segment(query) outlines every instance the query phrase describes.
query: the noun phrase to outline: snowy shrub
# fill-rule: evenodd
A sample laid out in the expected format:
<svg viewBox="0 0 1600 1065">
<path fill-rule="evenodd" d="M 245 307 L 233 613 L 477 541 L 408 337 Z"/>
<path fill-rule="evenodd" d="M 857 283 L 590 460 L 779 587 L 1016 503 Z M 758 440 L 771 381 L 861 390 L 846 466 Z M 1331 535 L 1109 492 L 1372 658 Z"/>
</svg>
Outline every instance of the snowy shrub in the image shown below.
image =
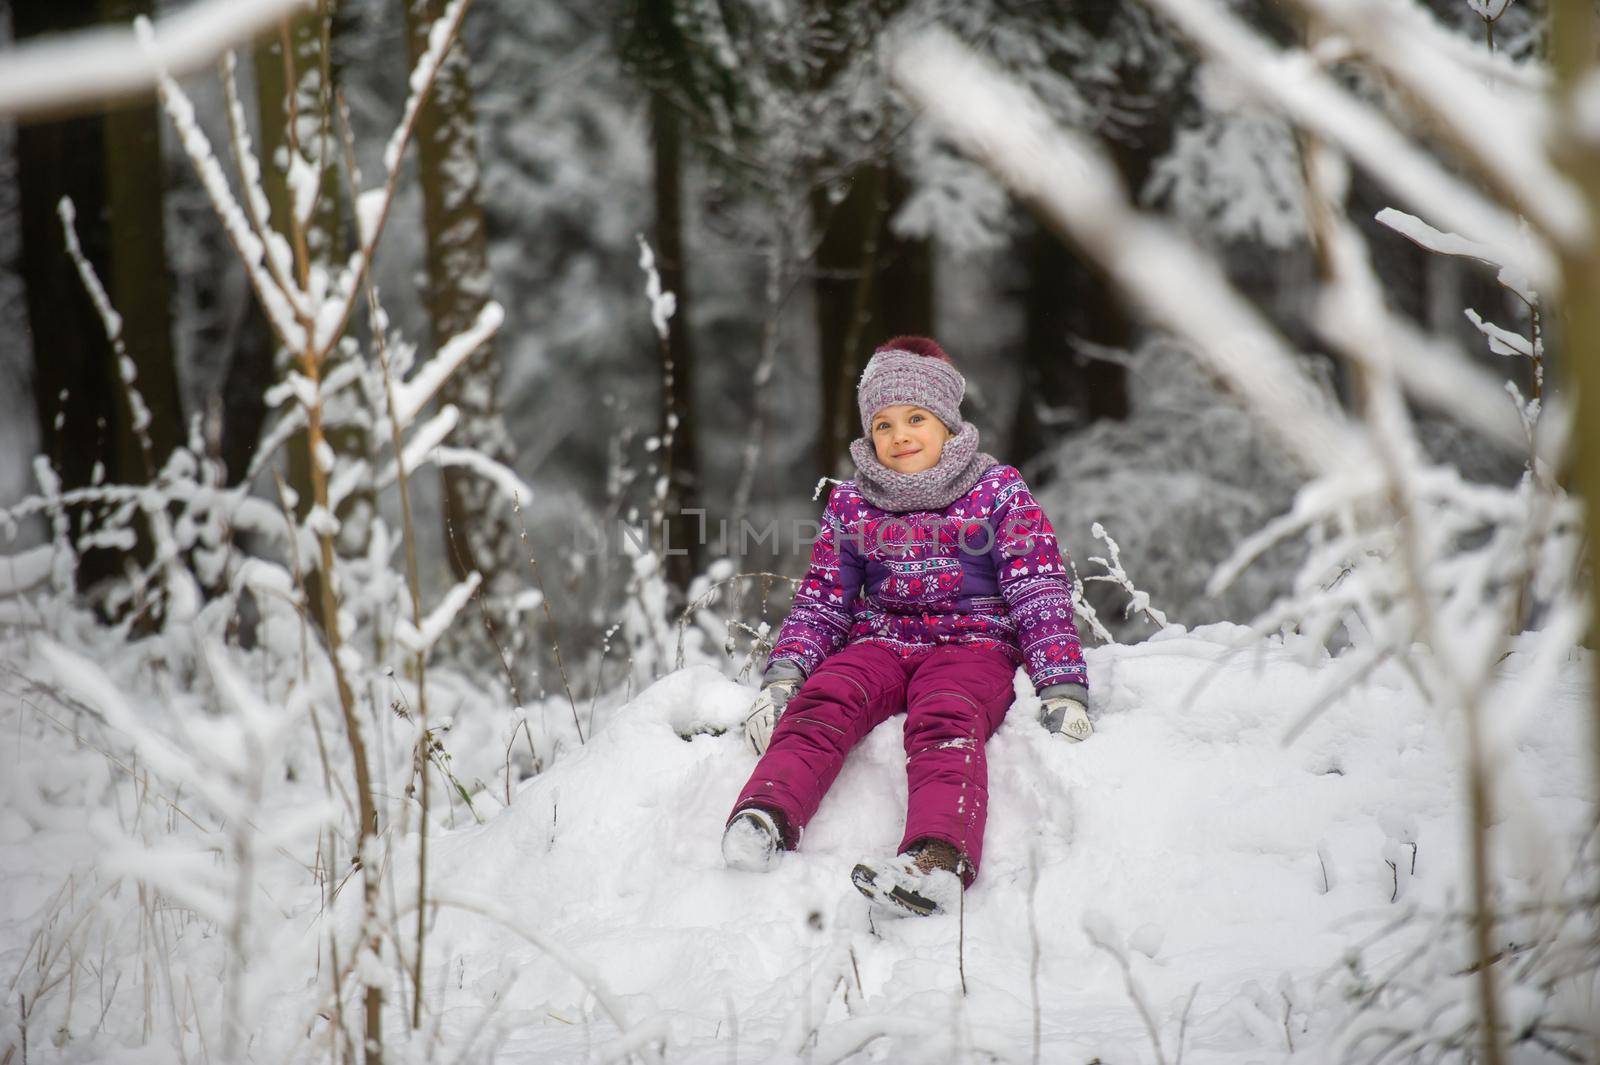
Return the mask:
<svg viewBox="0 0 1600 1065">
<path fill-rule="evenodd" d="M 418 575 L 407 479 L 426 464 L 463 467 L 492 483 L 509 505 L 532 494 L 510 471 L 481 454 L 449 446 L 456 408 L 426 411 L 442 384 L 501 323 L 496 304 L 424 362 L 389 325 L 369 275 L 416 116 L 467 6 L 455 0 L 436 25 L 383 161 L 383 183 L 365 191 L 344 131 L 357 248 L 342 265 L 309 257 L 307 234 L 324 183 L 291 136 L 289 218 L 271 216 L 228 57 L 222 69 L 237 195 L 181 87 L 163 72 L 159 96 L 292 367 L 266 400 L 275 417 L 241 486 L 228 489 L 195 440 L 138 488 L 106 484 L 62 493 L 45 461 L 35 467 L 41 493 L 5 514 L 8 529 L 36 513 L 50 519 L 53 541 L 10 565 L 7 653 L 38 717 L 18 722 L 47 753 L 62 751 L 56 728 L 106 761 L 67 802 L 109 811 L 131 794 L 120 823 L 90 826 L 110 858 L 67 872 L 65 899 L 39 910 L 43 925 L 18 970 L 38 977 L 14 1002 L 19 1028 L 101 1048 L 133 1031 L 184 1059 L 212 1051 L 226 1061 L 259 1054 L 286 1061 L 365 1044 L 367 1061 L 381 1056 L 386 1020 L 421 1016 L 426 880 L 398 896 L 393 865 L 400 848 L 413 846 L 412 868 L 424 870 L 429 833 L 511 799 L 512 785 L 577 736 L 545 707 L 519 705 L 516 658 L 505 660 L 505 689 L 430 666 L 441 637 L 463 619 L 480 581 L 475 572 L 425 606 Z M 139 536 L 151 543 L 151 558 L 111 584 L 103 604 L 123 622 L 102 631 L 71 594 L 76 553 L 100 546 L 128 550 Z M 102 992 L 98 1011 L 74 1009 L 82 958 L 131 948 L 150 963 Z M 120 321 L 73 239 L 70 204 L 63 204 L 65 237 L 118 353 Z M 43 777 L 23 779 L 17 800 L 58 806 L 57 788 Z M 300 449 L 306 477 L 293 487 L 277 471 L 283 451 Z M 292 1006 L 276 996 L 309 973 L 318 992 Z M 306 921 L 306 936 L 282 938 L 275 921 Z M 392 524 L 376 502 L 397 492 L 400 518 Z M 127 398 L 141 426 L 137 385 L 124 370 Z M 366 310 L 369 344 L 351 334 L 360 307 Z M 522 651 L 517 633 L 502 633 L 502 653 Z M 271 474 L 272 502 L 250 493 Z M 143 1026 L 119 1020 L 143 1002 Z M 250 536 L 255 555 L 236 549 L 237 536 Z"/>
<path fill-rule="evenodd" d="M 1239 542 L 1288 505 L 1297 482 L 1274 441 L 1249 414 L 1228 403 L 1179 345 L 1157 336 L 1130 353 L 1099 353 L 1126 361 L 1130 379 L 1130 412 L 1124 421 L 1101 420 L 1065 437 L 1038 461 L 1050 474 L 1039 494 L 1052 514 L 1060 515 L 1058 533 L 1072 558 L 1081 561 L 1098 547 L 1090 526 L 1099 522 L 1117 536 L 1142 586 L 1173 621 L 1192 626 L 1222 617 L 1248 617 L 1265 607 L 1292 569 L 1295 551 L 1277 551 L 1272 564 L 1254 567 L 1219 595 L 1207 588 L 1208 575 Z M 1117 593 L 1090 587 L 1085 593 L 1112 630 L 1127 639 L 1152 631 L 1144 618 L 1119 619 L 1122 602 Z"/>
</svg>

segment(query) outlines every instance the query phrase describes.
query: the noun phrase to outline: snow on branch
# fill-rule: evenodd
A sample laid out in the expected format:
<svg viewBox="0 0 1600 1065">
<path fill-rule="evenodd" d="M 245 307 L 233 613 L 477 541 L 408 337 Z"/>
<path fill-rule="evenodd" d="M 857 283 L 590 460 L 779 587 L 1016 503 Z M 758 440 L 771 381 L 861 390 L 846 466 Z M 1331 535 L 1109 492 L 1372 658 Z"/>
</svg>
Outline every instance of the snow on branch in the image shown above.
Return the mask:
<svg viewBox="0 0 1600 1065">
<path fill-rule="evenodd" d="M 42 39 L 8 49 L 0 59 L 0 117 L 16 118 L 102 107 L 106 98 L 149 92 L 163 76 L 192 74 L 213 64 L 224 52 L 314 5 L 312 0 L 208 0 L 161 20 L 147 48 L 140 48 L 132 29 L 102 27 Z"/>
<path fill-rule="evenodd" d="M 447 446 L 441 446 L 431 449 L 426 458 L 439 467 L 458 467 L 466 469 L 491 483 L 505 499 L 516 506 L 535 497 L 531 488 L 517 476 L 515 472 L 503 464 L 478 451 Z"/>
<path fill-rule="evenodd" d="M 1291 510 L 1275 518 L 1237 544 L 1233 552 L 1218 565 L 1206 587 L 1207 595 L 1218 596 L 1234 582 L 1243 571 L 1270 548 L 1335 515 L 1353 499 L 1373 495 L 1382 485 L 1377 471 L 1369 469 L 1365 472 L 1366 483 L 1357 482 L 1351 483 L 1313 482 L 1302 487 L 1296 494 Z"/>
<path fill-rule="evenodd" d="M 399 430 L 408 428 L 418 413 L 437 392 L 447 379 L 476 351 L 494 335 L 504 321 L 504 310 L 498 302 L 490 301 L 483 306 L 471 328 L 447 341 L 429 362 L 422 366 L 405 382 L 394 387 L 392 416 Z"/>
<path fill-rule="evenodd" d="M 1505 263 L 1513 263 L 1542 290 L 1552 291 L 1559 279 L 1548 248 L 1530 245 L 1516 218 L 1450 173 L 1433 157 L 1413 143 L 1372 106 L 1356 98 L 1320 69 L 1314 58 L 1301 50 L 1281 51 L 1212 0 L 1146 0 L 1192 40 L 1206 57 L 1219 63 L 1265 105 L 1277 109 L 1300 126 L 1338 146 L 1398 196 L 1418 209 L 1429 209 L 1445 226 L 1503 250 L 1497 253 Z"/>
<path fill-rule="evenodd" d="M 1496 355 L 1532 358 L 1537 354 L 1534 342 L 1521 334 L 1505 329 L 1485 320 L 1474 310 L 1469 308 L 1464 312 L 1474 326 L 1487 340 L 1490 351 Z"/>
<path fill-rule="evenodd" d="M 475 593 L 482 581 L 481 573 L 474 571 L 452 588 L 434 610 L 422 619 L 420 628 L 404 617 L 397 619 L 395 629 L 395 638 L 409 653 L 426 655 L 443 635 Z"/>
<path fill-rule="evenodd" d="M 1365 448 L 1347 420 L 1299 367 L 1295 354 L 1260 313 L 1219 277 L 1218 267 L 1190 242 L 1167 226 L 1133 210 L 1119 176 L 1099 149 L 1080 133 L 1057 128 L 1037 99 L 986 64 L 947 32 L 931 28 L 907 36 L 891 50 L 891 75 L 896 84 L 962 147 L 1094 257 L 1149 317 L 1197 345 L 1199 357 L 1272 428 L 1287 451 L 1308 471 L 1331 475 L 1358 465 Z"/>
<path fill-rule="evenodd" d="M 453 405 L 447 404 L 432 418 L 419 428 L 405 445 L 403 453 L 387 465 L 378 479 L 379 487 L 385 487 L 397 481 L 402 471 L 408 476 L 426 461 L 429 453 L 444 442 L 459 423 L 459 410 Z"/>
<path fill-rule="evenodd" d="M 270 203 L 261 183 L 261 168 L 253 146 L 237 86 L 237 57 L 230 51 L 224 56 L 222 76 L 231 145 L 244 194 L 243 200 L 251 227 L 261 236 L 265 245 L 266 264 L 279 289 L 287 293 L 297 293 L 292 252 L 283 236 L 272 229 Z"/>
<path fill-rule="evenodd" d="M 653 250 L 642 234 L 638 234 L 637 239 L 640 249 L 639 267 L 646 275 L 646 297 L 651 309 L 651 320 L 660 340 L 666 341 L 669 334 L 669 322 L 676 311 L 676 293 L 663 290 Z"/>
<path fill-rule="evenodd" d="M 148 20 L 141 17 L 135 21 L 135 30 L 156 67 L 158 90 L 164 107 L 176 130 L 185 153 L 190 159 L 237 254 L 244 265 L 258 299 L 279 339 L 292 350 L 300 350 L 305 344 L 305 331 L 299 320 L 305 313 L 297 291 L 281 289 L 264 262 L 266 245 L 238 203 L 208 139 L 198 122 L 191 101 L 163 66 L 155 50 L 154 33 Z"/>
<path fill-rule="evenodd" d="M 1500 251 L 1492 246 L 1439 230 L 1413 215 L 1390 208 L 1384 208 L 1374 216 L 1376 221 L 1423 248 L 1437 254 L 1477 260 L 1498 268 L 1497 281 L 1532 306 L 1538 298 L 1530 279 L 1514 271 Z"/>
<path fill-rule="evenodd" d="M 1099 522 L 1094 522 L 1091 531 L 1093 536 L 1106 544 L 1108 557 L 1094 556 L 1089 560 L 1099 565 L 1107 572 L 1087 577 L 1088 581 L 1097 581 L 1115 584 L 1128 593 L 1129 601 L 1124 610 L 1125 616 L 1131 617 L 1134 612 L 1140 612 L 1159 629 L 1165 630 L 1169 624 L 1166 614 L 1153 606 L 1149 594 L 1137 588 L 1127 573 L 1121 560 L 1119 546 Z"/>
<path fill-rule="evenodd" d="M 69 197 L 62 197 L 58 204 L 58 214 L 63 226 L 66 249 L 99 316 L 116 360 L 131 416 L 131 428 L 141 448 L 147 479 L 155 476 L 155 460 L 149 431 L 152 415 L 137 386 L 136 368 L 127 351 L 123 336 L 123 319 L 115 309 L 96 271 L 83 252 L 75 227 L 76 213 L 75 206 Z"/>
<path fill-rule="evenodd" d="M 1323 297 L 1316 325 L 1327 342 L 1357 365 L 1381 357 L 1385 373 L 1392 373 L 1411 396 L 1466 423 L 1513 452 L 1527 446 L 1527 435 L 1515 405 L 1507 402 L 1504 383 L 1477 365 L 1451 342 L 1428 334 L 1388 308 L 1360 238 L 1336 210 L 1323 211 L 1322 240 L 1330 255 L 1339 255 L 1348 285 L 1330 285 Z M 1437 231 L 1411 216 L 1387 210 L 1378 214 L 1379 221 L 1399 231 L 1410 230 L 1424 247 L 1438 246 L 1457 250 L 1459 254 L 1489 253 L 1485 246 Z M 1314 173 L 1325 165 L 1317 162 L 1330 150 L 1318 143 L 1308 156 L 1308 173 Z M 1348 340 L 1359 332 L 1367 339 L 1353 345 Z"/>
<path fill-rule="evenodd" d="M 384 153 L 384 166 L 391 175 L 398 170 L 400 159 L 417 115 L 426 99 L 447 53 L 458 35 L 468 0 L 453 0 L 431 27 L 428 34 L 428 47 L 412 70 L 408 81 L 409 95 L 404 107 L 402 120 L 392 135 Z"/>
<path fill-rule="evenodd" d="M 428 48 L 415 65 L 409 78 L 410 91 L 400 120 L 389 139 L 384 153 L 385 179 L 381 187 L 353 194 L 360 247 L 353 253 L 340 277 L 337 294 L 319 310 L 314 337 L 313 361 L 319 362 L 342 335 L 367 280 L 377 243 L 381 238 L 399 185 L 401 157 L 414 132 L 418 115 L 432 88 L 446 54 L 458 37 L 470 0 L 453 0 L 429 29 Z"/>
<path fill-rule="evenodd" d="M 1504 383 L 1473 362 L 1453 343 L 1425 333 L 1404 317 L 1379 307 L 1375 311 L 1386 326 L 1393 357 L 1391 369 L 1411 397 L 1472 427 L 1513 452 L 1526 446 L 1526 438 L 1514 405 L 1506 401 Z M 1329 322 L 1328 330 L 1337 330 L 1338 322 Z"/>
</svg>

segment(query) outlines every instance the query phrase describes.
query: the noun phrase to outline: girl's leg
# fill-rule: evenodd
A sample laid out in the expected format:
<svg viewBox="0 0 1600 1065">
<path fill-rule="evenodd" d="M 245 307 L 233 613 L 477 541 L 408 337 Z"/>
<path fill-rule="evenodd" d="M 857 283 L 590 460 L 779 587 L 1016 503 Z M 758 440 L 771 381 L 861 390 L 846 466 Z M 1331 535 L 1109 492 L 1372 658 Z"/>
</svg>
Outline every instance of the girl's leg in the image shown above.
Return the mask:
<svg viewBox="0 0 1600 1065">
<path fill-rule="evenodd" d="M 792 849 L 836 777 L 848 752 L 878 724 L 899 710 L 905 697 L 906 669 L 897 655 L 883 647 L 866 643 L 850 645 L 825 659 L 791 698 L 778 722 L 769 745 L 735 804 L 729 820 L 745 807 L 758 806 L 779 814 L 785 847 Z"/>
<path fill-rule="evenodd" d="M 984 745 L 1003 720 L 1014 697 L 1012 682 L 1016 667 L 1003 653 L 986 647 L 945 644 L 916 663 L 906 693 L 905 747 L 908 755 L 908 813 L 902 853 L 921 841 L 940 840 L 966 858 L 963 880 L 969 885 L 976 875 L 981 856 L 987 804 L 987 780 Z"/>
</svg>

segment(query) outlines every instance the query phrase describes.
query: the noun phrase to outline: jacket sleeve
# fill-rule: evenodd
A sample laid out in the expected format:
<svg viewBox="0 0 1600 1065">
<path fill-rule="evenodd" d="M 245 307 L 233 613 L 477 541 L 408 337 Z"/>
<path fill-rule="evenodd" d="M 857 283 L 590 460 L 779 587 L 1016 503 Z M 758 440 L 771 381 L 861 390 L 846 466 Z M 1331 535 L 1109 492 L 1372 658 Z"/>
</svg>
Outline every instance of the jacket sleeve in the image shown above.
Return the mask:
<svg viewBox="0 0 1600 1065">
<path fill-rule="evenodd" d="M 1025 665 L 1037 691 L 1052 685 L 1077 685 L 1087 694 L 1087 671 L 1075 623 L 1070 571 L 1060 550 L 1054 528 L 1020 476 L 1013 471 L 1000 490 L 992 516 L 995 537 L 992 550 L 999 588 L 1017 628 L 1018 641 L 1025 657 Z"/>
<path fill-rule="evenodd" d="M 854 603 L 862 581 L 863 563 L 858 550 L 842 526 L 838 506 L 840 488 L 835 488 L 823 510 L 818 538 L 813 545 L 807 571 L 795 592 L 793 605 L 767 661 L 766 674 L 770 679 L 783 672 L 782 663 L 796 667 L 807 677 L 823 659 L 841 649 L 846 644 L 854 617 Z"/>
</svg>

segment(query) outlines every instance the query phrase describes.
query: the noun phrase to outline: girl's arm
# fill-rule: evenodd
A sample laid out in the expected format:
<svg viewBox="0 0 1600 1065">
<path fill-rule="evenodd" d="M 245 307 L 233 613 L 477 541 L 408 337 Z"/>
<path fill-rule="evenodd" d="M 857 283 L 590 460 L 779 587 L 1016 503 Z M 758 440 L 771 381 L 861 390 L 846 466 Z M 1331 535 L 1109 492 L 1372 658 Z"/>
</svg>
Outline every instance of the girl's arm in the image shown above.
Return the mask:
<svg viewBox="0 0 1600 1065">
<path fill-rule="evenodd" d="M 843 531 L 836 501 L 840 489 L 835 487 L 823 511 L 818 538 L 813 545 L 808 570 L 795 593 L 792 609 L 781 629 L 767 663 L 765 679 L 769 681 L 788 676 L 807 677 L 822 660 L 842 648 L 847 641 L 853 619 L 853 605 L 862 580 L 863 563 L 850 538 Z"/>
<path fill-rule="evenodd" d="M 991 553 L 995 563 L 999 587 L 1017 627 L 1019 643 L 1025 655 L 1026 667 L 1037 691 L 1066 684 L 1052 695 L 1071 695 L 1087 703 L 1087 672 L 1074 619 L 1070 571 L 1062 556 L 1053 527 L 1016 470 L 1011 468 L 999 494 L 993 516 L 995 538 Z"/>
</svg>

